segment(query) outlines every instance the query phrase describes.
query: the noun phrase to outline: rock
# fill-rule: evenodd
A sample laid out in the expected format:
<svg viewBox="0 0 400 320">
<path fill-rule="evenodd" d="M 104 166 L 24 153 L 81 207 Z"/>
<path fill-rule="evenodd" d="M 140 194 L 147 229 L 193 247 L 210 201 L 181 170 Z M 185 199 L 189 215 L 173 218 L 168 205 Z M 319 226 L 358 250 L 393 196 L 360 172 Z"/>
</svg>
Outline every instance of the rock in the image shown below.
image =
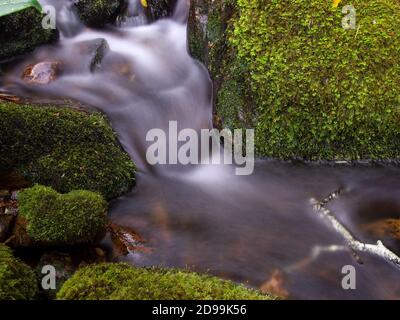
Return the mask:
<svg viewBox="0 0 400 320">
<path fill-rule="evenodd" d="M 104 57 L 102 70 L 114 74 L 119 77 L 123 77 L 127 79 L 127 80 L 131 82 L 135 79 L 135 75 L 130 60 L 125 56 L 121 54 L 115 52 L 111 52 Z"/>
<path fill-rule="evenodd" d="M 390 237 L 395 239 L 400 240 L 400 219 L 395 219 L 387 218 L 389 219 L 384 219 L 375 221 L 371 223 L 366 224 L 362 226 L 363 230 L 378 237 Z"/>
<path fill-rule="evenodd" d="M 108 1 L 100 0 L 78 0 L 74 5 L 82 22 L 83 22 L 88 26 L 97 28 L 102 27 L 108 23 L 113 23 L 116 19 L 118 15 L 121 11 L 124 4 L 124 0 L 106 0 Z"/>
<path fill-rule="evenodd" d="M 124 256 L 134 252 L 147 253 L 151 252 L 152 249 L 144 245 L 145 241 L 141 237 L 136 231 L 128 227 L 123 226 L 110 222 L 109 222 L 107 226 L 107 230 L 109 233 L 112 241 L 113 247 L 113 255 L 118 257 L 119 256 Z"/>
<path fill-rule="evenodd" d="M 173 15 L 173 10 L 175 6 L 176 2 L 176 0 L 148 0 L 148 6 L 150 11 L 151 17 L 154 21 L 155 20 Z"/>
<path fill-rule="evenodd" d="M 56 61 L 43 61 L 45 62 L 40 62 L 34 65 L 30 65 L 26 67 L 23 73 L 23 77 L 24 81 L 30 84 L 41 85 L 48 84 L 53 81 L 56 80 L 57 76 L 60 72 L 61 68 L 61 64 Z"/>
<path fill-rule="evenodd" d="M 3 197 L 0 198 L 0 242 L 6 241 L 9 237 L 14 224 L 15 219 L 18 214 L 18 206 L 16 201 L 10 199 L 10 193 L 5 190 L 2 191 Z"/>
<path fill-rule="evenodd" d="M 85 67 L 88 67 L 91 72 L 95 72 L 97 70 L 101 69 L 101 65 L 103 60 L 105 56 L 109 51 L 109 46 L 106 40 L 102 38 L 85 41 L 78 43 L 76 49 L 77 51 L 76 55 L 83 58 L 84 60 Z"/>
<path fill-rule="evenodd" d="M 72 258 L 70 254 L 56 251 L 51 251 L 43 254 L 43 256 L 41 257 L 36 269 L 37 273 L 39 279 L 43 277 L 42 270 L 44 266 L 51 266 L 55 268 L 56 274 L 56 289 L 49 289 L 45 290 L 40 286 L 40 294 L 48 299 L 54 299 L 58 291 L 67 279 L 69 279 L 76 270 L 77 268 L 74 264 Z"/>
<path fill-rule="evenodd" d="M 15 231 L 19 231 L 16 237 L 20 234 L 26 233 L 33 241 L 37 246 L 63 246 L 81 244 L 95 243 L 105 235 L 107 203 L 102 196 L 94 192 L 79 190 L 72 191 L 66 194 L 59 194 L 51 188 L 38 185 L 21 191 L 19 195 L 19 215 L 18 219 L 27 219 L 20 223 L 16 223 L 21 227 Z M 30 242 L 24 235 L 19 245 L 26 246 L 25 242 Z"/>
<path fill-rule="evenodd" d="M 23 54 L 32 50 L 39 45 L 52 42 L 58 39 L 58 34 L 57 30 L 43 29 L 41 25 L 42 18 L 42 14 L 33 8 L 29 8 L 6 16 L 0 17 L 0 44 L 1 42 L 0 51 L 0 60 L 3 60 Z"/>
<path fill-rule="evenodd" d="M 284 282 L 284 278 L 283 273 L 279 270 L 274 270 L 270 279 L 263 284 L 260 288 L 261 292 L 265 293 L 269 293 L 285 299 L 289 297 L 289 293 L 288 292 L 283 286 Z"/>
<path fill-rule="evenodd" d="M 11 239 L 10 237 L 9 245 L 12 247 L 28 247 L 33 246 L 34 242 L 30 236 L 28 235 L 27 228 L 27 223 L 26 219 L 25 219 L 20 216 L 18 216 L 13 227 L 12 234 Z"/>
<path fill-rule="evenodd" d="M 7 240 L 10 234 L 10 232 L 12 229 L 15 218 L 15 215 L 11 214 L 6 214 L 2 213 L 4 214 L 0 214 L 0 242 L 3 242 Z"/>
</svg>

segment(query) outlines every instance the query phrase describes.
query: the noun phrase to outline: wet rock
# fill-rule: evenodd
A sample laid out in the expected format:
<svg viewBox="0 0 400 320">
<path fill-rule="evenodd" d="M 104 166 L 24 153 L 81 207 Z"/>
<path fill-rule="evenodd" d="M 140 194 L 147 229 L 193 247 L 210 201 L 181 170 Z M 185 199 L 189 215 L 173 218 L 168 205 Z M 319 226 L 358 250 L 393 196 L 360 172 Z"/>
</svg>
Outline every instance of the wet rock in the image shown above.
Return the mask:
<svg viewBox="0 0 400 320">
<path fill-rule="evenodd" d="M 74 5 L 82 22 L 83 22 L 88 26 L 97 28 L 105 25 L 108 23 L 113 23 L 116 19 L 118 15 L 121 11 L 125 1 L 123 0 L 106 0 L 108 1 L 100 0 L 78 0 Z"/>
<path fill-rule="evenodd" d="M 118 257 L 119 256 L 124 256 L 136 252 L 143 253 L 147 253 L 151 252 L 151 248 L 145 246 L 145 242 L 143 238 L 134 230 L 128 227 L 123 226 L 110 222 L 107 226 L 107 230 L 109 233 L 112 241 L 113 247 L 113 255 Z"/>
<path fill-rule="evenodd" d="M 364 224 L 363 229 L 371 234 L 372 234 L 379 237 L 388 237 L 400 240 L 400 219 L 395 219 L 387 218 L 389 219 L 384 219 L 372 222 L 373 223 Z"/>
<path fill-rule="evenodd" d="M 56 61 L 43 61 L 45 62 L 40 62 L 36 64 L 27 66 L 23 73 L 23 77 L 24 81 L 30 84 L 39 85 L 49 84 L 49 83 L 54 81 L 57 77 L 61 70 L 61 63 Z"/>
<path fill-rule="evenodd" d="M 0 193 L 1 194 L 0 199 L 0 242 L 6 241 L 10 236 L 16 217 L 18 214 L 18 206 L 16 201 L 11 199 L 11 193 L 7 190 L 1 190 Z"/>
<path fill-rule="evenodd" d="M 9 236 L 11 229 L 12 229 L 15 218 L 15 216 L 11 214 L 0 214 L 0 242 L 3 242 L 7 240 Z"/>
<path fill-rule="evenodd" d="M 209 5 L 208 1 L 195 0 L 191 2 L 188 25 L 189 43 L 189 49 L 192 56 L 197 59 L 203 62 L 206 62 L 208 53 L 208 42 L 207 27 L 208 21 Z"/>
<path fill-rule="evenodd" d="M 58 291 L 66 280 L 70 278 L 77 268 L 74 264 L 71 254 L 62 252 L 55 251 L 51 251 L 43 254 L 38 263 L 36 270 L 39 280 L 45 275 L 42 273 L 43 267 L 48 266 L 54 267 L 56 274 L 56 279 L 55 283 L 56 287 L 55 289 L 50 288 L 45 290 L 41 285 L 40 288 L 40 294 L 45 298 L 50 299 L 54 299 Z"/>
<path fill-rule="evenodd" d="M 131 61 L 125 56 L 115 52 L 111 52 L 105 56 L 103 61 L 103 65 L 101 69 L 106 72 L 109 72 L 119 77 L 122 77 L 131 82 L 135 79 L 135 76 Z"/>
<path fill-rule="evenodd" d="M 101 38 L 80 42 L 77 47 L 77 56 L 84 57 L 85 63 L 92 73 L 97 70 L 101 69 L 101 65 L 103 60 L 105 56 L 109 51 L 109 46 L 106 40 Z"/>
<path fill-rule="evenodd" d="M 288 292 L 284 287 L 284 277 L 282 271 L 278 270 L 274 270 L 270 279 L 263 284 L 260 288 L 261 291 L 266 294 L 272 294 L 285 299 L 289 297 L 289 293 Z"/>
<path fill-rule="evenodd" d="M 0 44 L 1 42 L 0 51 L 0 60 L 2 60 L 20 55 L 33 50 L 33 49 L 39 45 L 52 42 L 58 39 L 58 34 L 57 30 L 47 29 L 42 28 L 41 23 L 43 15 L 33 8 L 29 8 L 22 11 L 11 14 L 6 16 L 0 17 Z"/>
<path fill-rule="evenodd" d="M 148 0 L 148 6 L 150 11 L 151 17 L 154 21 L 155 20 L 173 15 L 173 10 L 175 6 L 176 2 L 176 0 Z"/>
<path fill-rule="evenodd" d="M 34 241 L 32 239 L 28 234 L 27 229 L 27 221 L 23 218 L 19 216 L 16 219 L 14 226 L 13 225 L 12 235 L 9 240 L 9 245 L 12 247 L 29 247 L 34 245 Z"/>
</svg>

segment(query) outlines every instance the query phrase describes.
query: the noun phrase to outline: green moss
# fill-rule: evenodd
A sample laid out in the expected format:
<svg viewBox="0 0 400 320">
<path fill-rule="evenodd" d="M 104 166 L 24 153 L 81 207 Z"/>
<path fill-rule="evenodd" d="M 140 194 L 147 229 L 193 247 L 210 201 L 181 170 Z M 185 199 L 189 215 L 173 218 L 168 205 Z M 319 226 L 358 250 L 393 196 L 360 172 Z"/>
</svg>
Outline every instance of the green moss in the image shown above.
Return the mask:
<svg viewBox="0 0 400 320">
<path fill-rule="evenodd" d="M 173 300 L 236 299 L 271 299 L 271 297 L 262 294 L 258 292 L 230 282 L 206 275 L 202 275 L 184 270 L 149 268 L 137 268 L 121 263 L 116 264 L 102 264 L 85 267 L 76 272 L 73 277 L 66 281 L 57 296 L 58 299 L 71 300 L 162 300 L 164 299 Z"/>
<path fill-rule="evenodd" d="M 105 229 L 107 204 L 101 196 L 93 192 L 77 190 L 63 195 L 58 193 L 51 188 L 38 185 L 22 191 L 18 194 L 19 211 L 22 217 L 26 219 L 27 223 L 27 231 L 29 235 L 35 241 L 47 244 L 56 245 L 87 243 L 94 242 L 98 237 L 102 235 Z"/>
<path fill-rule="evenodd" d="M 93 27 L 101 27 L 108 23 L 113 23 L 115 20 L 121 8 L 123 1 L 117 0 L 80 0 L 74 5 L 77 9 L 80 19 L 87 25 Z"/>
<path fill-rule="evenodd" d="M 389 0 L 368 0 L 342 1 L 339 8 L 332 8 L 332 1 L 310 0 L 263 1 L 255 0 L 237 0 L 240 14 L 234 21 L 234 33 L 230 40 L 237 50 L 239 59 L 245 62 L 249 69 L 248 76 L 258 109 L 256 124 L 256 147 L 259 155 L 286 158 L 300 157 L 311 160 L 357 159 L 364 158 L 380 159 L 400 157 L 400 93 L 400 34 L 397 29 L 400 24 L 400 3 Z M 344 16 L 341 12 L 342 6 L 352 4 L 357 10 L 357 28 L 353 30 L 343 30 L 341 23 Z"/>
<path fill-rule="evenodd" d="M 34 299 L 37 293 L 37 284 L 34 271 L 24 263 L 18 259 L 14 257 L 10 249 L 5 244 L 0 244 L 0 300 L 27 300 Z"/>
<path fill-rule="evenodd" d="M 97 192 L 112 198 L 124 193 L 131 188 L 134 178 L 134 167 L 128 156 L 124 153 L 122 153 L 119 147 L 112 145 L 111 146 L 100 144 L 88 144 L 56 149 L 49 154 L 39 158 L 20 170 L 23 175 L 36 183 L 46 185 L 50 185 L 61 193 L 65 193 L 78 188 Z"/>
<path fill-rule="evenodd" d="M 39 45 L 51 42 L 57 39 L 58 35 L 57 30 L 43 29 L 41 24 L 43 15 L 33 8 L 30 8 L 7 16 L 0 17 L 0 44 L 1 42 L 0 51 L 0 60 L 22 54 L 32 50 Z"/>
<path fill-rule="evenodd" d="M 47 107 L 37 107 L 7 103 L 0 103 L 0 170 L 9 170 L 16 167 L 24 177 L 34 183 L 39 183 L 51 186 L 58 191 L 63 193 L 78 189 L 83 189 L 102 193 L 105 198 L 110 199 L 118 196 L 130 190 L 134 184 L 134 178 L 135 168 L 128 156 L 121 148 L 114 133 L 104 116 L 98 113 L 88 114 L 65 108 Z"/>
</svg>

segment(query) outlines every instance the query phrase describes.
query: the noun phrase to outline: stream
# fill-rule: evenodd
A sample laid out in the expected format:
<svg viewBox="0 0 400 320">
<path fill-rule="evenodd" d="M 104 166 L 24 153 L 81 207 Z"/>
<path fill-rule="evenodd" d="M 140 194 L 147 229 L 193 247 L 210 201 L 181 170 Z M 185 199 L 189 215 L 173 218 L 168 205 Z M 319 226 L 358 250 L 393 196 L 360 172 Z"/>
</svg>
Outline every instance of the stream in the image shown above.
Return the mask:
<svg viewBox="0 0 400 320">
<path fill-rule="evenodd" d="M 58 44 L 40 48 L 9 70 L 3 85 L 4 89 L 19 95 L 52 98 L 70 98 L 92 106 L 106 114 L 124 147 L 138 166 L 137 185 L 132 192 L 111 202 L 109 218 L 118 224 L 131 227 L 145 238 L 152 249 L 150 253 L 132 253 L 122 259 L 138 266 L 188 267 L 199 272 L 206 272 L 258 288 L 270 280 L 277 271 L 282 279 L 280 285 L 294 299 L 400 299 L 400 271 L 382 258 L 360 252 L 361 263 L 348 251 L 324 252 L 314 259 L 308 259 L 315 247 L 344 244 L 343 237 L 312 209 L 309 200 L 313 197 L 320 200 L 339 188 L 344 188 L 343 196 L 327 205 L 359 241 L 373 244 L 378 240 L 400 255 L 400 240 L 371 231 L 369 224 L 386 218 L 400 218 L 400 168 L 389 166 L 344 166 L 292 164 L 260 159 L 256 160 L 254 172 L 251 176 L 237 176 L 232 165 L 148 165 L 145 155 L 149 144 L 146 140 L 146 133 L 153 128 L 160 128 L 168 132 L 169 121 L 177 121 L 179 129 L 190 128 L 198 131 L 212 128 L 212 83 L 207 70 L 202 64 L 189 56 L 187 48 L 187 27 L 188 1 L 179 0 L 173 17 L 145 25 L 145 19 L 132 19 L 118 27 L 111 27 L 101 31 L 85 28 L 69 10 L 69 1 L 46 0 L 41 2 L 58 5 L 62 35 Z M 42 61 L 60 61 L 64 67 L 61 75 L 48 85 L 36 86 L 25 83 L 21 78 L 24 66 Z M 100 39 L 105 39 L 109 48 L 95 69 L 88 67 L 92 58 L 85 49 L 88 43 L 97 44 Z M 347 264 L 356 268 L 356 290 L 342 289 L 342 268 Z"/>
</svg>

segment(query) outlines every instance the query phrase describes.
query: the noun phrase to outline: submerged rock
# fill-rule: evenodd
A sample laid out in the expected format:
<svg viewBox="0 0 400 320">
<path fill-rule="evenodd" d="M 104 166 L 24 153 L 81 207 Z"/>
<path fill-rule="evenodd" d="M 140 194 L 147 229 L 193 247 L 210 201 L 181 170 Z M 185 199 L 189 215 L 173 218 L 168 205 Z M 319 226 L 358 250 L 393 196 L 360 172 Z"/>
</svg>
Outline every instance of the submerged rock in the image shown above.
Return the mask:
<svg viewBox="0 0 400 320">
<path fill-rule="evenodd" d="M 34 65 L 30 65 L 26 67 L 23 73 L 23 77 L 24 81 L 30 84 L 41 85 L 48 84 L 56 79 L 61 69 L 61 65 L 60 62 L 54 61 L 43 61 L 45 62 L 40 62 Z"/>
<path fill-rule="evenodd" d="M 82 57 L 87 60 L 87 64 L 90 71 L 94 72 L 99 69 L 101 69 L 101 66 L 103 59 L 110 49 L 108 44 L 105 39 L 100 38 L 81 42 L 77 45 L 77 56 Z"/>
</svg>

